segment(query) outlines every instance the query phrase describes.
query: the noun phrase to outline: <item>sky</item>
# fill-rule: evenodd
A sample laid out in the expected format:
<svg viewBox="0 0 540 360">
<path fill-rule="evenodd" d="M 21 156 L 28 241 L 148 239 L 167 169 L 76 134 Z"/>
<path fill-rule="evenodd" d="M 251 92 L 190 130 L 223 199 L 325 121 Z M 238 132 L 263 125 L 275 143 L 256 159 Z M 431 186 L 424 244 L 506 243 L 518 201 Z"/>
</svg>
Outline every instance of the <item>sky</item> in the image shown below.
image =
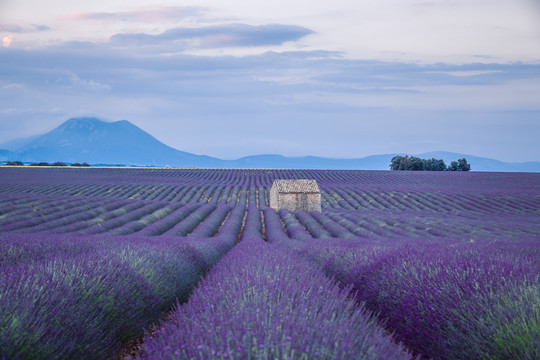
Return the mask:
<svg viewBox="0 0 540 360">
<path fill-rule="evenodd" d="M 332 0 L 235 0 L 161 1 L 155 3 L 147 0 L 78 2 L 67 0 L 0 0 L 0 142 L 45 133 L 72 117 L 93 116 L 107 121 L 128 120 L 163 142 L 179 150 L 229 159 L 258 154 L 309 155 L 339 158 L 357 158 L 376 154 L 399 153 L 417 154 L 430 151 L 450 151 L 508 161 L 540 161 L 540 0 Z"/>
</svg>

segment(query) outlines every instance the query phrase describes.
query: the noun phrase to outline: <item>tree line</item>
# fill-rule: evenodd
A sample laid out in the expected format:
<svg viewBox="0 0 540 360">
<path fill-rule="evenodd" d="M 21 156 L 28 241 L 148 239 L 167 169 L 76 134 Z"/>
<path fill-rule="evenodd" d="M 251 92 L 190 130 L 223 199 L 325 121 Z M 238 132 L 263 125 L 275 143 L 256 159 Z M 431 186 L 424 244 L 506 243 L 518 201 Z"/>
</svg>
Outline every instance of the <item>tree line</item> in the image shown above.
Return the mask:
<svg viewBox="0 0 540 360">
<path fill-rule="evenodd" d="M 470 171 L 471 165 L 467 162 L 466 158 L 459 159 L 456 161 L 452 161 L 448 167 L 444 161 L 445 160 L 432 158 L 433 159 L 424 159 L 412 156 L 398 156 L 393 157 L 391 160 L 390 169 L 393 170 L 427 171 Z"/>
<path fill-rule="evenodd" d="M 69 165 L 63 162 L 56 162 L 52 163 L 44 162 L 35 162 L 37 163 L 32 163 L 28 165 L 31 166 L 67 166 Z M 24 166 L 24 163 L 20 161 L 7 161 L 6 165 L 9 166 Z M 84 162 L 82 163 L 72 163 L 68 166 L 80 167 L 87 167 L 91 166 L 88 163 Z"/>
</svg>

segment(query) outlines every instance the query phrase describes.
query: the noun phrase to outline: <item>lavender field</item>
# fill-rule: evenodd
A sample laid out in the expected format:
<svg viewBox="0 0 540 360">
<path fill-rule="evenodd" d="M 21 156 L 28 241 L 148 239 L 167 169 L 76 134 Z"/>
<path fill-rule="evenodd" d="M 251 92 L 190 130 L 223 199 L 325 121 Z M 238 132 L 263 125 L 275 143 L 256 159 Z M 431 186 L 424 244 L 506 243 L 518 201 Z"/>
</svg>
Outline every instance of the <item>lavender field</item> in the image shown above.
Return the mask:
<svg viewBox="0 0 540 360">
<path fill-rule="evenodd" d="M 540 173 L 508 173 L 305 170 L 140 169 L 128 168 L 4 168 L 0 168 L 0 359 L 114 359 L 135 348 L 123 358 L 168 359 L 539 359 L 540 351 Z M 322 191 L 322 212 L 276 211 L 269 207 L 269 189 L 275 179 L 316 179 Z"/>
</svg>

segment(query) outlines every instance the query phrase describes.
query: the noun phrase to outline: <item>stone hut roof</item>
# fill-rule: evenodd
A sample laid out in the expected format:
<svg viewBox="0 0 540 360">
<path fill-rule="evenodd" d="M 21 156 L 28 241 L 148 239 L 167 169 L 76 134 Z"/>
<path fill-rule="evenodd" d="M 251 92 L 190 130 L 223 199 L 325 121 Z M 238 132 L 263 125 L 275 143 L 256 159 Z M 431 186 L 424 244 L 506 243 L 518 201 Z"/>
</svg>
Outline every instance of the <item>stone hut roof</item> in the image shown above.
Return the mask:
<svg viewBox="0 0 540 360">
<path fill-rule="evenodd" d="M 272 187 L 275 187 L 279 193 L 320 193 L 320 190 L 316 181 L 315 180 L 299 179 L 295 179 L 291 180 L 274 180 Z"/>
</svg>

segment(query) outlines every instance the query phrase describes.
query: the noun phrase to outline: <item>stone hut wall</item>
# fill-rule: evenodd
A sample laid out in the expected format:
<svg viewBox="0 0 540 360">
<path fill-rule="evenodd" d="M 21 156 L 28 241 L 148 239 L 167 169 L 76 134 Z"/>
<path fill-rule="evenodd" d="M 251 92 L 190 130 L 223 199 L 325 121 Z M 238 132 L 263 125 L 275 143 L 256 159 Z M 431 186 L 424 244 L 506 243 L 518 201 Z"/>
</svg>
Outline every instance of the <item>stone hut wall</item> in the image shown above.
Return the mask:
<svg viewBox="0 0 540 360">
<path fill-rule="evenodd" d="M 284 208 L 293 211 L 297 210 L 310 211 L 321 211 L 321 195 L 318 186 L 314 180 L 275 180 L 270 191 L 270 206 L 277 211 Z"/>
<path fill-rule="evenodd" d="M 279 194 L 279 208 L 285 208 L 291 210 L 315 211 L 321 211 L 321 194 L 299 193 L 293 193 L 287 194 Z"/>
</svg>

